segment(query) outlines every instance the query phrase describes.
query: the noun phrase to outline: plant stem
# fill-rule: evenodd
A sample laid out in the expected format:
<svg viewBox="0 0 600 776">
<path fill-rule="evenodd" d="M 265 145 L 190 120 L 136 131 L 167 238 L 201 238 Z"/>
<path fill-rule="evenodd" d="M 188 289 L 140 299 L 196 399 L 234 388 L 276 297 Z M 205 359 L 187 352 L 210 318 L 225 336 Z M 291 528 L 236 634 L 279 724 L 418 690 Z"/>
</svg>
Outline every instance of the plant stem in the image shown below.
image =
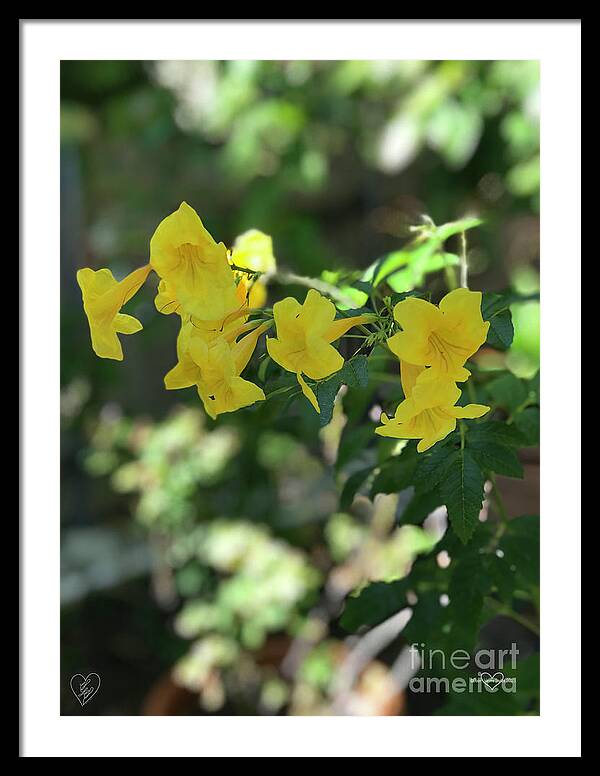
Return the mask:
<svg viewBox="0 0 600 776">
<path fill-rule="evenodd" d="M 540 635 L 539 625 L 527 617 L 515 611 L 509 606 L 505 605 L 493 598 L 487 596 L 486 603 L 495 610 L 497 614 L 509 617 L 517 622 L 538 636 Z"/>
<path fill-rule="evenodd" d="M 266 273 L 258 270 L 254 270 L 247 268 L 240 267 L 234 264 L 230 264 L 231 270 L 254 276 L 260 276 L 266 274 Z"/>
<path fill-rule="evenodd" d="M 507 425 L 513 424 L 516 414 L 517 415 L 533 403 L 533 400 L 531 396 L 528 396 L 526 400 L 521 403 L 509 416 L 506 421 Z"/>
<path fill-rule="evenodd" d="M 335 300 L 349 306 L 355 304 L 354 300 L 347 296 L 335 286 L 320 279 L 303 276 L 288 272 L 277 272 L 270 276 L 272 282 L 283 284 L 296 284 L 311 288 L 328 295 Z"/>
<path fill-rule="evenodd" d="M 445 274 L 447 286 L 450 292 L 458 287 L 457 275 L 456 274 L 455 267 L 448 265 L 445 268 Z"/>
<path fill-rule="evenodd" d="M 463 230 L 460 235 L 461 248 L 460 259 L 460 284 L 462 288 L 468 288 L 468 273 L 467 250 L 467 243 L 466 234 Z"/>
<path fill-rule="evenodd" d="M 518 613 L 511 609 L 508 609 L 505 614 L 531 631 L 536 635 L 540 637 L 540 631 L 539 626 L 530 619 Z"/>
</svg>

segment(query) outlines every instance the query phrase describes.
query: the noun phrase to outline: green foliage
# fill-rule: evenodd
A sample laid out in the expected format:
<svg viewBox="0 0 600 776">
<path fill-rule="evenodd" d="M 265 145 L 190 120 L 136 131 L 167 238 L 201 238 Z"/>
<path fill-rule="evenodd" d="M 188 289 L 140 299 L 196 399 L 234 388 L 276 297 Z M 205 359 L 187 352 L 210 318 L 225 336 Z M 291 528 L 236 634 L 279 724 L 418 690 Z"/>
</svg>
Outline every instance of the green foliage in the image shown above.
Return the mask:
<svg viewBox="0 0 600 776">
<path fill-rule="evenodd" d="M 406 293 L 422 285 L 428 275 L 443 269 L 454 267 L 460 263 L 459 257 L 443 250 L 444 243 L 452 237 L 480 225 L 482 221 L 476 218 L 467 218 L 438 227 L 429 222 L 413 229 L 417 232 L 416 238 L 401 250 L 388 254 L 372 264 L 363 274 L 359 285 L 354 284 L 367 294 L 385 282 L 395 293 Z"/>
<path fill-rule="evenodd" d="M 514 330 L 510 308 L 510 302 L 506 295 L 503 295 L 487 292 L 483 294 L 482 303 L 482 313 L 483 319 L 490 322 L 490 326 L 488 331 L 487 342 L 490 346 L 505 350 L 509 348 L 513 341 L 514 334 Z"/>
<path fill-rule="evenodd" d="M 367 585 L 358 595 L 347 598 L 343 613 L 340 619 L 340 625 L 349 632 L 354 632 L 364 625 L 374 626 L 401 609 L 406 605 L 406 593 L 409 588 L 407 580 L 400 580 L 388 583 L 377 582 Z"/>
<path fill-rule="evenodd" d="M 448 515 L 453 529 L 464 543 L 470 539 L 475 529 L 484 496 L 484 487 L 485 477 L 480 467 L 469 449 L 459 449 L 451 452 L 440 487 L 441 494 L 448 511 Z"/>
<path fill-rule="evenodd" d="M 510 434 L 504 432 L 504 428 L 511 428 L 502 425 L 488 428 L 488 424 L 482 424 L 469 430 L 467 437 L 468 450 L 483 472 L 494 473 L 510 477 L 523 478 L 523 468 L 514 445 L 514 438 L 510 440 Z"/>
<path fill-rule="evenodd" d="M 506 532 L 499 542 L 499 548 L 503 551 L 506 562 L 510 568 L 524 584 L 534 589 L 539 586 L 540 564 L 540 547 L 539 516 L 533 515 L 528 515 L 513 520 L 508 524 Z"/>
<path fill-rule="evenodd" d="M 320 422 L 322 426 L 328 425 L 332 418 L 335 399 L 341 386 L 346 385 L 350 387 L 365 388 L 368 383 L 368 364 L 367 357 L 363 355 L 358 355 L 346 362 L 343 367 L 331 377 L 317 384 L 316 393 L 320 408 Z"/>
<path fill-rule="evenodd" d="M 359 470 L 350 475 L 344 484 L 341 492 L 339 501 L 341 509 L 348 509 L 351 505 L 354 498 L 357 492 L 363 484 L 372 474 L 372 466 Z"/>
<path fill-rule="evenodd" d="M 503 423 L 491 421 L 472 423 L 461 421 L 462 435 L 456 432 L 419 458 L 413 481 L 417 490 L 424 493 L 435 490 L 434 500 L 446 505 L 452 527 L 464 543 L 469 541 L 477 524 L 484 497 L 484 485 L 486 477 L 495 473 L 511 477 L 523 477 L 523 470 L 515 449 L 525 441 L 523 435 L 516 429 Z"/>
<path fill-rule="evenodd" d="M 370 494 L 372 498 L 378 493 L 396 493 L 404 490 L 412 485 L 414 481 L 414 476 L 417 465 L 418 459 L 416 451 L 416 446 L 413 444 L 406 446 L 398 456 L 393 456 L 383 463 L 372 483 Z"/>
<path fill-rule="evenodd" d="M 503 667 L 503 676 L 515 680 L 516 693 L 506 693 L 498 690 L 492 691 L 485 689 L 480 692 L 451 692 L 447 702 L 435 713 L 442 716 L 517 716 L 535 713 L 539 702 L 540 668 L 539 655 L 534 654 L 518 662 L 516 669 Z"/>
<path fill-rule="evenodd" d="M 484 685 L 474 692 L 466 692 L 451 683 L 456 679 L 464 683 L 477 676 L 471 657 L 481 653 L 481 627 L 499 613 L 526 623 L 528 619 L 517 612 L 526 599 L 536 603 L 539 580 L 539 518 L 528 516 L 511 519 L 501 536 L 484 523 L 478 526 L 468 547 L 462 547 L 448 534 L 434 549 L 450 552 L 451 559 L 449 567 L 440 568 L 433 556 L 429 555 L 417 560 L 406 578 L 388 583 L 373 583 L 347 598 L 340 623 L 348 632 L 355 632 L 380 623 L 409 605 L 413 615 L 402 633 L 407 642 L 424 649 L 425 661 L 416 679 L 417 683 L 429 677 L 448 681 L 449 697 L 438 713 L 445 714 L 517 714 L 535 711 L 539 698 L 539 660 L 537 655 L 501 666 L 503 677 L 516 679 L 515 692 L 495 691 Z M 447 660 L 456 651 L 471 656 L 470 662 L 459 669 Z M 515 573 L 517 568 L 523 568 L 525 576 Z M 440 603 L 445 595 L 449 604 Z"/>
</svg>

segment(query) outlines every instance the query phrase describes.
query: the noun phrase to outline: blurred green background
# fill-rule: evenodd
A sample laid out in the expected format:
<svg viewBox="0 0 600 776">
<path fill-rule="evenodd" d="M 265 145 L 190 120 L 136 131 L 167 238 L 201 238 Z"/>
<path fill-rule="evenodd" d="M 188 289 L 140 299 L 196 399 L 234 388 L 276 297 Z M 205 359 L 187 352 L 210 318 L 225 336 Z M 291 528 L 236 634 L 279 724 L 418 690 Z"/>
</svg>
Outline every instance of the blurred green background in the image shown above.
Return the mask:
<svg viewBox="0 0 600 776">
<path fill-rule="evenodd" d="M 323 432 L 309 407 L 263 406 L 209 421 L 193 391 L 165 392 L 162 379 L 174 363 L 178 318 L 158 315 L 153 304 L 154 280 L 138 294 L 128 311 L 143 321 L 145 331 L 125 342 L 125 363 L 102 361 L 93 354 L 74 273 L 81 267 L 110 267 L 118 278 L 147 261 L 149 240 L 159 221 L 185 200 L 196 209 L 215 238 L 231 245 L 237 235 L 253 226 L 272 235 L 279 268 L 315 277 L 327 272 L 364 269 L 377 258 L 402 246 L 425 213 L 438 224 L 474 213 L 484 218 L 484 226 L 469 233 L 470 286 L 482 290 L 512 289 L 525 296 L 539 290 L 539 66 L 533 61 L 160 61 L 64 61 L 61 68 L 62 687 L 63 713 L 137 714 L 168 698 L 171 666 L 194 701 L 186 713 L 320 713 L 327 705 L 329 686 L 344 640 L 334 627 L 287 680 L 279 669 L 289 638 L 306 628 L 324 580 L 366 537 L 360 516 L 338 512 L 338 488 L 370 443 L 360 437 L 341 461 L 337 451 L 344 421 L 340 416 Z M 532 377 L 539 365 L 539 303 L 514 304 L 515 340 L 505 362 L 519 377 Z M 411 562 L 427 537 L 417 534 L 372 550 L 381 567 Z M 103 688 L 83 712 L 69 691 L 69 676 L 91 671 L 101 674 Z M 349 399 L 346 417 L 365 415 L 378 398 L 371 390 Z M 303 297 L 305 289 L 272 286 L 271 302 L 291 292 Z M 443 272 L 428 279 L 434 292 L 443 288 Z M 376 514 L 383 504 L 366 505 Z"/>
</svg>

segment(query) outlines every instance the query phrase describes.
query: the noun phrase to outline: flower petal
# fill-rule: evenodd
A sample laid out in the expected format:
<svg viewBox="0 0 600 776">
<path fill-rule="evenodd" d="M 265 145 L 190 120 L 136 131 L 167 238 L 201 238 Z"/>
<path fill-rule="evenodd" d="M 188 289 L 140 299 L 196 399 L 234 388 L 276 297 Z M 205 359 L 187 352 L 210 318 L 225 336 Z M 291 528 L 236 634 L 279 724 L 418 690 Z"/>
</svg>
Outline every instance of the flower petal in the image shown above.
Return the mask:
<svg viewBox="0 0 600 776">
<path fill-rule="evenodd" d="M 200 378 L 201 373 L 199 368 L 189 356 L 186 356 L 175 365 L 164 377 L 164 382 L 166 390 L 176 390 L 190 387 L 196 384 Z"/>
<path fill-rule="evenodd" d="M 104 358 L 121 361 L 123 360 L 123 353 L 122 346 L 116 332 L 112 326 L 94 326 L 90 320 L 90 330 L 93 350 L 99 357 Z"/>
<path fill-rule="evenodd" d="M 181 307 L 179 302 L 176 297 L 173 289 L 171 288 L 166 280 L 161 279 L 157 289 L 157 294 L 154 300 L 155 306 L 158 312 L 167 315 L 180 311 Z"/>
<path fill-rule="evenodd" d="M 234 377 L 227 382 L 215 387 L 208 386 L 201 381 L 198 385 L 198 392 L 207 413 L 214 419 L 221 413 L 232 412 L 265 399 L 265 395 L 262 389 L 255 384 L 240 377 Z"/>
<path fill-rule="evenodd" d="M 387 344 L 391 351 L 400 359 L 412 364 L 424 366 L 430 363 L 432 356 L 432 349 L 429 340 L 429 329 L 421 330 L 399 331 L 387 340 Z"/>
<path fill-rule="evenodd" d="M 336 311 L 335 305 L 328 299 L 323 296 L 317 291 L 311 288 L 307 293 L 300 315 L 300 319 L 303 329 L 308 335 L 319 336 L 324 336 L 326 332 L 331 325 L 335 317 Z"/>
<path fill-rule="evenodd" d="M 344 318 L 340 318 L 336 320 L 330 325 L 325 334 L 325 339 L 330 343 L 338 339 L 355 326 L 366 323 L 373 320 L 373 314 L 363 314 L 361 315 Z"/>
<path fill-rule="evenodd" d="M 292 297 L 288 297 L 273 304 L 273 314 L 277 330 L 277 337 L 281 340 L 285 340 L 298 335 L 302 332 L 297 320 L 301 312 L 302 307 L 298 301 Z"/>
<path fill-rule="evenodd" d="M 409 297 L 396 304 L 393 312 L 396 322 L 401 326 L 403 330 L 420 330 L 433 331 L 442 322 L 442 316 L 439 309 L 434 305 L 427 301 L 416 297 Z"/>
<path fill-rule="evenodd" d="M 238 236 L 235 240 L 231 254 L 231 260 L 234 265 L 260 272 L 273 272 L 276 268 L 276 262 L 273 253 L 272 238 L 268 235 L 256 229 L 251 229 Z"/>
<path fill-rule="evenodd" d="M 215 240 L 205 228 L 196 211 L 183 201 L 178 209 L 163 219 L 159 224 L 150 241 L 150 262 L 160 277 L 166 276 L 177 267 L 181 260 L 178 253 L 179 246 L 187 243 L 209 251 L 217 245 Z"/>
<path fill-rule="evenodd" d="M 250 287 L 248 294 L 248 303 L 250 308 L 255 309 L 261 308 L 265 306 L 267 299 L 267 291 L 266 284 L 258 279 Z"/>
<path fill-rule="evenodd" d="M 120 313 L 116 315 L 114 322 L 115 330 L 117 333 L 128 334 L 133 334 L 143 329 L 141 322 L 136 318 L 130 315 Z"/>
<path fill-rule="evenodd" d="M 454 405 L 459 399 L 461 395 L 461 391 L 454 382 L 446 378 L 430 379 L 428 373 L 432 370 L 425 370 L 418 378 L 411 394 L 411 397 L 419 411 L 441 407 L 449 407 Z"/>
<path fill-rule="evenodd" d="M 409 398 L 413 390 L 418 378 L 426 367 L 410 364 L 404 360 L 400 360 L 400 374 L 401 382 L 405 398 Z"/>
<path fill-rule="evenodd" d="M 340 353 L 331 345 L 320 338 L 313 338 L 307 344 L 307 349 L 303 354 L 301 359 L 297 362 L 302 372 L 312 379 L 318 380 L 323 379 L 340 370 L 344 364 L 344 360 Z"/>
<path fill-rule="evenodd" d="M 481 417 L 491 410 L 489 406 L 472 403 L 462 407 L 457 406 L 446 409 L 450 413 L 456 418 L 472 419 Z"/>
<path fill-rule="evenodd" d="M 269 320 L 257 328 L 249 334 L 247 334 L 233 346 L 233 353 L 236 371 L 236 375 L 240 375 L 247 365 L 256 347 L 259 338 L 263 333 L 269 329 L 272 324 Z"/>
<path fill-rule="evenodd" d="M 455 363 L 463 363 L 480 348 L 486 339 L 490 323 L 482 319 L 481 306 L 482 294 L 478 291 L 472 291 L 462 288 L 451 291 L 440 301 L 440 309 L 443 314 L 443 322 L 438 332 L 440 339 L 453 354 Z"/>
<path fill-rule="evenodd" d="M 305 381 L 301 373 L 297 373 L 297 378 L 304 396 L 307 398 L 317 413 L 320 413 L 320 407 L 316 395 L 312 389 Z"/>
</svg>

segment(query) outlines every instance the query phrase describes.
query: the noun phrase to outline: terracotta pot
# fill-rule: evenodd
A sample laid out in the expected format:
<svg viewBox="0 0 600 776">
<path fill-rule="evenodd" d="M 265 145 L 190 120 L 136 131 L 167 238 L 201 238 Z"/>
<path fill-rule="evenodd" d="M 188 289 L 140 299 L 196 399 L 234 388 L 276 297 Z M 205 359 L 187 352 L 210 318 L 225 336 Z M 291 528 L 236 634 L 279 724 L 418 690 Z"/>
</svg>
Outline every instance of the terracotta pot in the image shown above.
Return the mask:
<svg viewBox="0 0 600 776">
<path fill-rule="evenodd" d="M 151 688 L 143 701 L 141 711 L 141 715 L 166 716 L 192 715 L 198 713 L 198 695 L 175 683 L 170 671 L 160 677 Z"/>
</svg>

